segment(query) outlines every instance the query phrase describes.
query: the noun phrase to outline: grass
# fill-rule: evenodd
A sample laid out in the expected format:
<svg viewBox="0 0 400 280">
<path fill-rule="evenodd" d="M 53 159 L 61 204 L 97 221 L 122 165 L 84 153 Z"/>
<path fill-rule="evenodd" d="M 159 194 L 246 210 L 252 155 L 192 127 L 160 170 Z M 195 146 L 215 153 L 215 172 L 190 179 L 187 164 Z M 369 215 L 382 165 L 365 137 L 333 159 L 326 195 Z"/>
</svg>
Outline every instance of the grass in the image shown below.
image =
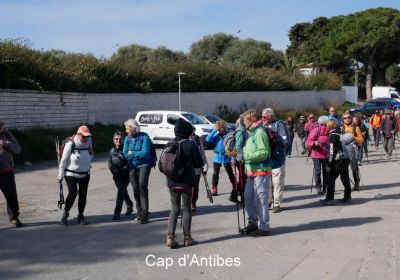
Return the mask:
<svg viewBox="0 0 400 280">
<path fill-rule="evenodd" d="M 50 160 L 57 160 L 55 145 L 55 137 L 58 136 L 61 142 L 65 138 L 70 136 L 76 133 L 78 127 L 70 129 L 53 129 L 37 128 L 23 131 L 17 130 L 11 130 L 11 132 L 20 144 L 22 150 L 20 155 L 14 156 L 14 159 L 17 166 L 23 164 L 27 161 L 34 163 Z M 124 126 L 108 125 L 94 124 L 96 125 L 88 126 L 93 136 L 93 145 L 95 153 L 103 153 L 109 151 L 113 145 L 112 137 L 116 130 L 124 131 Z"/>
</svg>

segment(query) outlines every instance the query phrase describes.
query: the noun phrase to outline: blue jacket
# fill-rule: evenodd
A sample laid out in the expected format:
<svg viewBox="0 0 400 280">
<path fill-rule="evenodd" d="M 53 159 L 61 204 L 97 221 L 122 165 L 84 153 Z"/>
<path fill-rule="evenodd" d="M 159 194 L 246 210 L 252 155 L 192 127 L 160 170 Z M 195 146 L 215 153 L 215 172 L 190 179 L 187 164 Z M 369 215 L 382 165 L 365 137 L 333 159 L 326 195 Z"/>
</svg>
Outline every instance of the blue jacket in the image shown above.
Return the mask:
<svg viewBox="0 0 400 280">
<path fill-rule="evenodd" d="M 124 143 L 123 153 L 124 157 L 128 160 L 128 166 L 131 168 L 139 168 L 151 166 L 154 166 L 154 159 L 151 154 L 151 145 L 149 136 L 143 132 L 138 132 L 137 134 L 125 136 Z M 132 151 L 132 153 L 128 154 L 129 151 Z"/>
<path fill-rule="evenodd" d="M 329 114 L 328 119 L 336 119 L 338 123 L 338 126 L 339 128 L 342 127 L 342 121 L 340 116 L 338 115 L 330 115 Z"/>
<path fill-rule="evenodd" d="M 214 149 L 213 162 L 221 164 L 229 164 L 230 162 L 230 156 L 226 155 L 224 147 L 224 137 L 221 137 L 220 133 L 215 129 L 213 129 L 211 133 L 207 136 L 206 141 L 209 142 L 214 143 L 215 147 Z M 226 129 L 224 132 L 224 136 L 229 132 Z"/>
</svg>

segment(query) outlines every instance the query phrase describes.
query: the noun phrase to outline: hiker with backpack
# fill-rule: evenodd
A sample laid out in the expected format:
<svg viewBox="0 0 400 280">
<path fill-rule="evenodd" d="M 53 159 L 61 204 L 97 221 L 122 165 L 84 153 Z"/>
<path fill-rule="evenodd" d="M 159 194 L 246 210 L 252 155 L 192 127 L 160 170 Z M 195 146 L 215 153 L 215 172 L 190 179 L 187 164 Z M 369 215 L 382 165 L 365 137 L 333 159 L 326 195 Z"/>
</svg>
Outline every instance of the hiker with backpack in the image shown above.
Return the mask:
<svg viewBox="0 0 400 280">
<path fill-rule="evenodd" d="M 225 153 L 224 137 L 229 133 L 226 129 L 226 123 L 223 121 L 218 121 L 215 123 L 215 127 L 207 137 L 206 141 L 214 144 L 213 166 L 212 187 L 212 196 L 218 196 L 218 191 L 219 175 L 221 166 L 223 165 L 228 175 L 230 182 L 232 186 L 232 190 L 230 195 L 229 200 L 235 203 L 239 202 L 237 198 L 237 191 L 235 188 L 235 179 L 233 171 L 231 164 L 231 157 Z"/>
<path fill-rule="evenodd" d="M 199 191 L 199 187 L 200 179 L 202 174 L 206 175 L 206 174 L 208 170 L 208 165 L 204 147 L 201 140 L 199 136 L 195 134 L 196 129 L 193 125 L 192 133 L 189 138 L 191 140 L 195 142 L 200 154 L 203 161 L 203 166 L 199 168 L 195 168 L 195 183 L 193 188 L 193 192 L 191 204 L 191 210 L 195 212 L 197 208 L 196 204 L 198 199 Z"/>
<path fill-rule="evenodd" d="M 235 159 L 235 163 L 239 170 L 239 180 L 237 184 L 238 188 L 238 192 L 240 192 L 241 200 L 241 202 L 244 202 L 244 190 L 246 183 L 247 176 L 246 175 L 244 163 L 243 153 L 243 149 L 247 139 L 249 135 L 246 128 L 244 124 L 244 120 L 242 116 L 241 116 L 237 119 L 236 123 L 236 127 L 235 142 L 234 148 L 237 153 Z"/>
<path fill-rule="evenodd" d="M 61 183 L 64 177 L 68 188 L 68 195 L 65 202 L 65 206 L 61 221 L 62 225 L 67 226 L 68 222 L 69 212 L 73 205 L 77 195 L 79 195 L 78 202 L 78 213 L 77 222 L 78 224 L 87 225 L 89 222 L 85 219 L 84 214 L 87 198 L 88 185 L 90 180 L 90 172 L 91 164 L 94 154 L 92 146 L 91 134 L 88 127 L 82 124 L 78 129 L 76 134 L 64 140 L 61 147 L 60 156 L 61 158 L 59 163 L 58 180 Z"/>
<path fill-rule="evenodd" d="M 117 188 L 117 194 L 116 203 L 114 211 L 113 220 L 119 220 L 122 208 L 124 200 L 127 207 L 125 215 L 128 216 L 133 213 L 133 203 L 128 193 L 127 188 L 130 182 L 128 162 L 124 157 L 123 152 L 123 142 L 124 138 L 122 132 L 116 131 L 113 137 L 114 146 L 109 153 L 108 162 L 108 166 L 113 176 L 113 179 Z"/>
<path fill-rule="evenodd" d="M 360 179 L 356 147 L 363 145 L 364 137 L 359 127 L 353 123 L 353 118 L 347 110 L 343 115 L 342 130 L 343 133 L 349 133 L 353 135 L 354 141 L 351 143 L 346 143 L 346 147 L 349 153 L 350 161 L 350 166 L 352 171 L 354 182 L 354 189 L 359 191 L 360 183 Z"/>
<path fill-rule="evenodd" d="M 271 132 L 275 133 L 279 139 L 278 143 L 279 147 L 275 147 L 275 153 L 271 153 L 272 169 L 272 184 L 270 184 L 269 203 L 273 210 L 273 213 L 278 213 L 282 211 L 283 194 L 285 177 L 285 166 L 286 154 L 290 137 L 284 122 L 280 120 L 276 120 L 274 110 L 271 108 L 265 108 L 262 113 L 262 121 L 264 126 L 272 130 Z"/>
<path fill-rule="evenodd" d="M 314 172 L 313 172 L 316 190 L 319 195 L 326 193 L 327 183 L 326 162 L 327 164 L 329 153 L 328 149 L 329 143 L 329 130 L 326 125 L 328 118 L 327 116 L 320 116 L 318 119 L 318 126 L 313 129 L 309 135 L 306 142 L 307 146 L 311 151 L 311 159 L 313 160 Z M 322 185 L 321 182 L 321 172 L 322 174 Z"/>
<path fill-rule="evenodd" d="M 19 219 L 19 206 L 17 193 L 15 180 L 14 167 L 14 163 L 13 156 L 20 154 L 21 150 L 21 146 L 15 138 L 9 131 L 5 129 L 4 123 L 2 119 L 0 119 L 0 188 L 3 193 L 6 200 L 7 206 L 7 210 L 10 222 L 12 226 L 16 227 L 20 227 L 23 225 Z"/>
<path fill-rule="evenodd" d="M 191 124 L 180 117 L 176 122 L 174 127 L 175 139 L 169 142 L 164 149 L 160 157 L 159 166 L 160 171 L 166 175 L 167 183 L 169 190 L 171 201 L 171 211 L 169 216 L 167 236 L 167 246 L 171 248 L 175 248 L 179 245 L 175 234 L 178 217 L 182 206 L 183 212 L 182 216 L 183 222 L 184 246 L 192 246 L 195 242 L 191 235 L 191 230 L 192 214 L 191 207 L 193 188 L 196 184 L 195 179 L 195 170 L 204 167 L 204 163 L 202 159 L 198 148 L 195 142 L 188 139 L 193 134 L 193 128 Z"/>
<path fill-rule="evenodd" d="M 381 129 L 382 115 L 380 111 L 381 110 L 376 110 L 375 114 L 372 115 L 370 119 L 370 127 L 372 128 L 375 146 L 375 149 L 378 149 L 379 145 L 380 138 L 381 132 L 380 133 Z"/>
<path fill-rule="evenodd" d="M 295 123 L 291 114 L 290 113 L 287 117 L 287 119 L 285 122 L 285 124 L 289 133 L 290 139 L 290 140 L 288 143 L 288 152 L 287 154 L 289 158 L 291 157 L 293 141 L 295 134 L 296 126 L 295 128 Z"/>
<path fill-rule="evenodd" d="M 385 112 L 385 116 L 382 121 L 381 126 L 381 131 L 383 139 L 383 146 L 386 153 L 386 157 L 387 159 L 391 159 L 393 150 L 394 148 L 394 138 L 395 134 L 397 131 L 397 122 L 394 117 L 392 111 L 386 109 Z"/>
<path fill-rule="evenodd" d="M 243 149 L 243 153 L 247 178 L 245 190 L 245 203 L 248 216 L 248 225 L 243 229 L 243 233 L 253 236 L 265 236 L 270 235 L 270 224 L 268 198 L 269 198 L 269 186 L 271 179 L 271 171 L 270 150 L 268 137 L 258 112 L 254 110 L 250 110 L 242 114 L 244 120 L 244 124 L 249 134 L 248 138 Z M 258 220 L 259 224 L 257 225 Z"/>
<path fill-rule="evenodd" d="M 359 127 L 364 139 L 362 146 L 362 147 L 359 148 L 358 153 L 358 166 L 362 165 L 362 164 L 364 153 L 368 160 L 368 151 L 369 131 L 369 121 L 365 114 L 361 113 L 357 116 L 357 114 L 353 119 L 353 123 L 355 123 Z"/>
<path fill-rule="evenodd" d="M 350 163 L 350 160 L 348 155 L 346 149 L 341 141 L 341 131 L 339 127 L 336 119 L 328 119 L 327 126 L 329 130 L 329 156 L 328 161 L 326 167 L 328 182 L 326 197 L 325 199 L 321 199 L 320 202 L 323 205 L 333 205 L 334 196 L 335 192 L 335 182 L 339 174 L 345 189 L 344 194 L 344 198 L 340 200 L 343 203 L 351 203 L 351 188 L 348 168 Z"/>
<path fill-rule="evenodd" d="M 149 210 L 148 187 L 149 177 L 151 170 L 156 164 L 157 159 L 155 153 L 154 146 L 149 137 L 148 134 L 140 131 L 140 127 L 136 120 L 132 119 L 129 119 L 124 123 L 127 135 L 124 140 L 123 151 L 123 155 L 128 161 L 130 182 L 132 186 L 134 197 L 136 204 L 137 214 L 134 220 L 140 224 L 146 224 L 149 220 Z"/>
<path fill-rule="evenodd" d="M 307 134 L 304 127 L 305 127 L 305 125 L 306 121 L 304 116 L 300 116 L 299 121 L 299 122 L 296 126 L 296 131 L 297 135 L 301 142 L 301 146 L 302 150 L 300 153 L 301 155 L 305 155 L 307 153 L 306 142 Z"/>
</svg>

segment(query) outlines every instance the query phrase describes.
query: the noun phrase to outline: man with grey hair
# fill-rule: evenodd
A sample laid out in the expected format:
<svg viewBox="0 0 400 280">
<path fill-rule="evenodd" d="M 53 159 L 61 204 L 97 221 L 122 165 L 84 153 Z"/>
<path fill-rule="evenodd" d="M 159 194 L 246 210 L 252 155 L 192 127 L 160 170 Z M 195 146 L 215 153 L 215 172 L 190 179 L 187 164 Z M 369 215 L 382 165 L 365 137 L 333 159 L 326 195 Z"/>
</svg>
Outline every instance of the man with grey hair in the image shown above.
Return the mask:
<svg viewBox="0 0 400 280">
<path fill-rule="evenodd" d="M 278 213 L 282 211 L 281 205 L 283 200 L 283 194 L 285 175 L 285 162 L 288 145 L 290 140 L 290 136 L 287 130 L 286 126 L 282 120 L 276 120 L 274 110 L 271 108 L 265 108 L 262 113 L 262 121 L 265 127 L 272 129 L 278 135 L 280 139 L 280 144 L 277 153 L 271 155 L 272 169 L 272 184 L 270 184 L 269 201 L 270 207 L 273 206 L 273 213 Z"/>
</svg>

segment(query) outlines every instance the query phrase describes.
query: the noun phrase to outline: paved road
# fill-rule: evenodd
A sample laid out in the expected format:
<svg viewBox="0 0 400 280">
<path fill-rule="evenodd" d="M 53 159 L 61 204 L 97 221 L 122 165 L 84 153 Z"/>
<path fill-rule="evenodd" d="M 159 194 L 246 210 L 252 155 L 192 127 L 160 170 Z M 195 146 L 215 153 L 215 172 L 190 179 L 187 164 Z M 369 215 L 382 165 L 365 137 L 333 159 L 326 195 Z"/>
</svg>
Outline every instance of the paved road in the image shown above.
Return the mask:
<svg viewBox="0 0 400 280">
<path fill-rule="evenodd" d="M 316 192 L 310 193 L 312 166 L 304 157 L 289 158 L 287 165 L 286 189 L 284 196 L 284 211 L 278 214 L 271 214 L 272 236 L 256 238 L 237 235 L 237 224 L 236 207 L 228 201 L 229 186 L 226 174 L 222 173 L 220 196 L 216 197 L 214 204 L 209 204 L 203 187 L 200 193 L 199 209 L 193 220 L 193 237 L 201 242 L 196 246 L 171 250 L 165 246 L 169 199 L 164 177 L 156 170 L 151 171 L 150 186 L 151 223 L 144 225 L 137 224 L 126 218 L 119 221 L 111 221 L 116 195 L 116 189 L 106 166 L 105 158 L 98 158 L 94 164 L 89 189 L 86 214 L 92 224 L 87 226 L 75 225 L 65 227 L 58 224 L 62 213 L 57 209 L 58 189 L 56 182 L 56 162 L 47 163 L 17 172 L 16 176 L 21 209 L 21 218 L 26 227 L 18 229 L 10 229 L 4 205 L 4 198 L 0 195 L 0 279 L 227 279 L 400 279 L 400 231 L 399 156 L 390 161 L 382 160 L 379 151 L 371 151 L 370 163 L 360 167 L 365 190 L 353 194 L 353 205 L 319 206 Z M 343 186 L 337 182 L 337 198 L 343 198 Z M 70 216 L 77 216 L 77 209 L 75 204 Z M 178 237 L 182 241 L 182 230 L 178 228 Z M 212 154 L 208 151 L 209 160 Z"/>
</svg>

